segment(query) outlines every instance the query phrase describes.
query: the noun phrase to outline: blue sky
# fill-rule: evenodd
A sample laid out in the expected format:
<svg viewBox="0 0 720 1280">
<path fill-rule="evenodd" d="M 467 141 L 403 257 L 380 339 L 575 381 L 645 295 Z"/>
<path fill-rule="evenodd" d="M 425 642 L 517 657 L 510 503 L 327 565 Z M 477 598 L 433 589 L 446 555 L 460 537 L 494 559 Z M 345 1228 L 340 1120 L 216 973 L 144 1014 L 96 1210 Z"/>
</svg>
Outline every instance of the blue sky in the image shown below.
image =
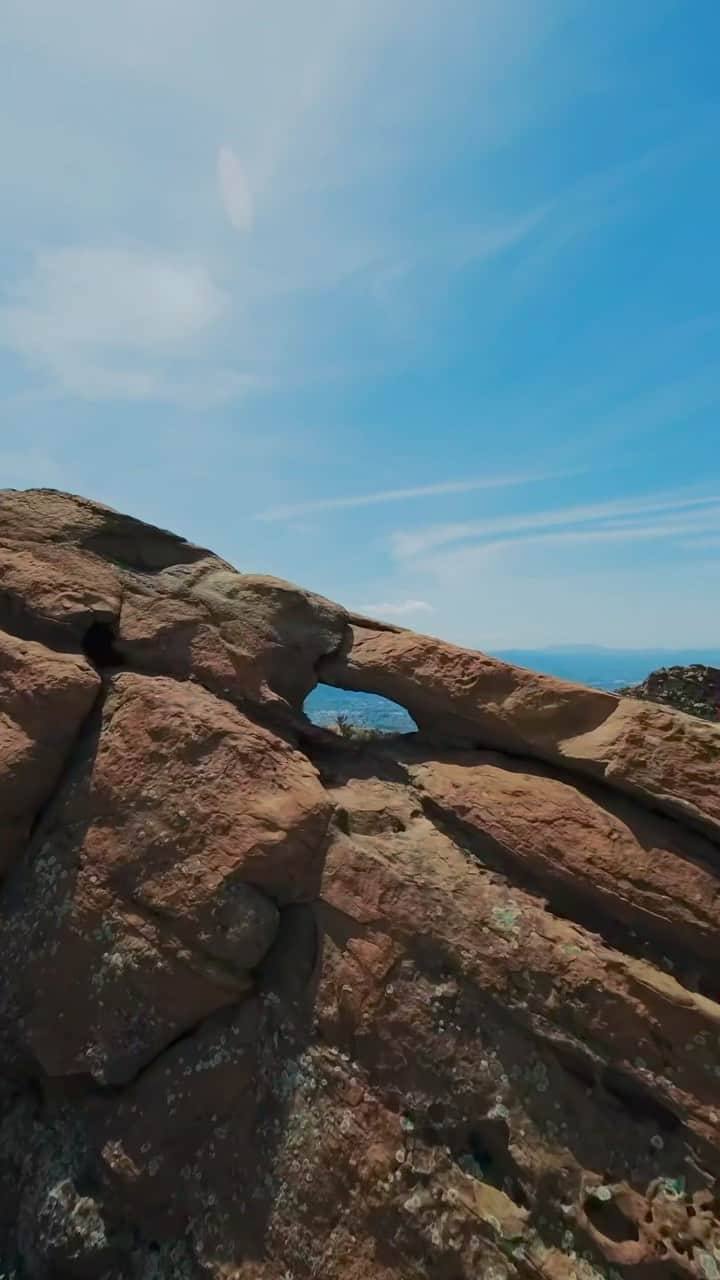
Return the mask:
<svg viewBox="0 0 720 1280">
<path fill-rule="evenodd" d="M 0 81 L 2 241 L 0 249 L 0 485 L 61 487 L 90 495 L 211 546 L 246 570 L 284 576 L 347 603 L 480 648 L 585 642 L 625 645 L 712 645 L 720 639 L 720 329 L 719 8 L 715 0 L 172 0 L 3 0 Z"/>
</svg>

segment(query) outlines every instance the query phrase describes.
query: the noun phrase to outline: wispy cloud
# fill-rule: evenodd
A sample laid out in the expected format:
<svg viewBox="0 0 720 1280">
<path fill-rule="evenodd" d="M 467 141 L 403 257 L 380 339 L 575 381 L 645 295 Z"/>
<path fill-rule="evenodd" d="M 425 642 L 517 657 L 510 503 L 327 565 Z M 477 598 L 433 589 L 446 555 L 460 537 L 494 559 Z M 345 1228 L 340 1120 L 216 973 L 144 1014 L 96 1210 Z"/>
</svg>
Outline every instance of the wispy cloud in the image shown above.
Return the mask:
<svg viewBox="0 0 720 1280">
<path fill-rule="evenodd" d="M 429 613 L 434 612 L 434 606 L 428 602 L 420 599 L 406 599 L 393 602 L 383 602 L 358 605 L 353 611 L 361 615 L 378 618 L 400 618 L 419 613 Z"/>
<path fill-rule="evenodd" d="M 10 78 L 11 107 L 0 122 L 3 157 L 0 192 L 20 242 L 56 245 L 130 235 L 171 252 L 191 250 L 226 297 L 225 332 L 231 367 L 272 369 L 272 384 L 308 382 L 396 367 L 423 343 L 438 345 L 435 298 L 444 298 L 467 264 L 493 261 L 534 235 L 551 207 L 543 190 L 529 200 L 478 193 L 461 209 L 415 193 L 435 155 L 441 162 L 457 111 L 464 117 L 468 84 L 476 97 L 473 168 L 483 171 L 480 157 L 533 119 L 536 90 L 526 70 L 558 18 L 522 0 L 462 0 L 447 23 L 431 2 L 365 0 L 362 5 L 315 0 L 306 3 L 216 0 L 208 22 L 195 6 L 163 0 L 126 0 L 123 15 L 87 0 L 77 0 L 73 31 L 59 20 L 55 0 L 8 0 L 3 10 L 9 48 L 29 73 Z M 12 349 L 67 397 L 189 401 L 182 375 L 190 342 L 160 369 L 155 356 L 128 361 L 85 336 L 80 346 L 47 334 L 46 302 L 37 303 L 39 264 L 24 285 L 33 295 L 1 320 Z M 218 208 L 241 235 L 253 229 L 252 256 L 218 233 Z M 91 332 L 98 302 L 79 289 Z M 229 400 L 241 385 L 236 371 L 222 382 Z M 143 289 L 150 313 L 157 307 L 153 294 Z"/>
<path fill-rule="evenodd" d="M 376 491 L 360 495 L 349 495 L 325 498 L 294 504 L 280 504 L 266 508 L 255 515 L 257 520 L 276 521 L 317 512 L 358 508 L 362 507 L 444 495 L 518 486 L 555 478 L 568 473 L 548 472 L 527 472 L 506 474 L 463 480 L 456 480 L 427 485 Z"/>
<path fill-rule="evenodd" d="M 438 524 L 409 532 L 397 532 L 390 541 L 395 559 L 404 560 L 459 542 L 484 540 L 486 545 L 506 545 L 511 541 L 536 541 L 539 537 L 558 539 L 576 539 L 588 531 L 586 526 L 600 526 L 608 539 L 618 534 L 629 536 L 641 521 L 658 514 L 689 512 L 682 523 L 684 529 L 696 527 L 698 522 L 716 527 L 720 508 L 712 505 L 720 502 L 720 494 L 702 496 L 674 493 L 663 493 L 654 495 L 572 506 L 558 509 L 517 514 L 484 520 Z M 550 532 L 565 526 L 578 526 L 575 532 L 561 535 Z M 671 531 L 672 521 L 668 521 L 663 527 Z M 595 534 L 600 535 L 601 529 L 596 527 Z"/>
<path fill-rule="evenodd" d="M 229 299 L 202 264 L 177 258 L 147 248 L 85 247 L 39 252 L 31 270 L 0 308 L 0 344 L 6 345 L 47 376 L 60 390 L 88 399 L 165 400 L 191 404 L 219 403 L 245 391 L 253 380 L 242 373 L 193 360 L 208 335 L 219 324 L 228 309 Z"/>
<path fill-rule="evenodd" d="M 450 228 L 445 231 L 435 231 L 432 236 L 418 236 L 414 244 L 405 234 L 401 244 L 395 246 L 386 258 L 378 257 L 368 265 L 367 273 L 371 290 L 377 298 L 385 301 L 398 285 L 414 273 L 418 273 L 425 282 L 428 272 L 435 271 L 443 274 L 491 259 L 522 243 L 542 224 L 550 211 L 550 206 L 543 206 L 520 215 Z"/>
<path fill-rule="evenodd" d="M 630 544 L 643 541 L 674 540 L 685 550 L 690 544 L 683 540 L 683 535 L 720 532 L 720 506 L 706 508 L 702 513 L 672 514 L 656 523 L 639 521 L 629 522 L 614 522 L 606 526 L 548 530 L 540 528 L 531 532 L 487 540 L 432 554 L 415 563 L 443 578 L 450 573 L 462 575 L 495 559 L 504 552 L 519 548 L 573 546 L 611 544 Z"/>
<path fill-rule="evenodd" d="M 227 217 L 234 229 L 240 232 L 246 231 L 251 227 L 253 219 L 253 204 L 248 178 L 238 157 L 229 146 L 221 146 L 218 153 L 217 168 L 218 185 L 221 202 Z"/>
</svg>

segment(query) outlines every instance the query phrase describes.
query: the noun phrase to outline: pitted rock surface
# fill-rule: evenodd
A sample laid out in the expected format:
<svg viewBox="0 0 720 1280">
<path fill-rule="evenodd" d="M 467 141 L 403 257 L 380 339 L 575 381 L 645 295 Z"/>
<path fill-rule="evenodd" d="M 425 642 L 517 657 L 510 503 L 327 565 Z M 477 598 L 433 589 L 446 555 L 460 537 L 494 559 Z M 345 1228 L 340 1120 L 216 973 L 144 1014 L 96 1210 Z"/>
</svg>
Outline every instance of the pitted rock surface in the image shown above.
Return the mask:
<svg viewBox="0 0 720 1280">
<path fill-rule="evenodd" d="M 715 722 L 720 721 L 720 667 L 696 663 L 684 666 L 673 666 L 655 670 L 641 683 L 621 690 L 627 696 L 673 707 L 698 717 Z"/>
<path fill-rule="evenodd" d="M 601 1280 L 720 1280 L 720 929 L 720 727 L 666 708 L 557 681 L 433 639 L 349 615 L 340 606 L 276 579 L 237 571 L 205 549 L 89 501 L 53 491 L 0 493 L 0 1273 L 21 1280 L 311 1280 Z M 302 701 L 318 680 L 393 697 L 413 714 L 419 733 L 353 744 L 308 723 Z"/>
</svg>

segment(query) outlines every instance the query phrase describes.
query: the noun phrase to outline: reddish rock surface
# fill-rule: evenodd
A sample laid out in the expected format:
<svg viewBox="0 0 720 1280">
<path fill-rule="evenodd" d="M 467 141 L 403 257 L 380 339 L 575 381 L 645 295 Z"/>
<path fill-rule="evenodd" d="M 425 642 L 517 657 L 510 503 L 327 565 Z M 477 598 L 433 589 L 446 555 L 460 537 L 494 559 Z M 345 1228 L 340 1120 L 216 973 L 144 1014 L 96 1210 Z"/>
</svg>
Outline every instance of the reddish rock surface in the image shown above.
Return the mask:
<svg viewBox="0 0 720 1280">
<path fill-rule="evenodd" d="M 33 823 L 56 788 L 72 749 L 74 741 L 100 690 L 100 679 L 81 655 L 55 653 L 38 643 L 25 641 L 0 631 L 0 872 L 5 872 L 27 841 Z"/>
<path fill-rule="evenodd" d="M 720 727 L 657 706 L 568 685 L 426 637 L 372 623 L 285 582 L 240 572 L 183 540 L 68 494 L 0 493 L 0 1274 L 23 1280 L 412 1280 L 604 1280 L 720 1277 L 720 1224 L 716 1186 L 720 1165 Z M 319 678 L 387 695 L 409 708 L 419 734 L 355 743 L 308 725 L 302 699 Z"/>
<path fill-rule="evenodd" d="M 380 693 L 404 705 L 425 735 L 530 756 L 604 781 L 641 798 L 646 804 L 691 822 L 720 841 L 720 737 L 716 727 L 700 725 L 694 717 L 539 674 L 405 630 L 372 630 L 369 625 L 352 627 L 352 642 L 320 665 L 323 680 L 349 689 Z"/>
</svg>

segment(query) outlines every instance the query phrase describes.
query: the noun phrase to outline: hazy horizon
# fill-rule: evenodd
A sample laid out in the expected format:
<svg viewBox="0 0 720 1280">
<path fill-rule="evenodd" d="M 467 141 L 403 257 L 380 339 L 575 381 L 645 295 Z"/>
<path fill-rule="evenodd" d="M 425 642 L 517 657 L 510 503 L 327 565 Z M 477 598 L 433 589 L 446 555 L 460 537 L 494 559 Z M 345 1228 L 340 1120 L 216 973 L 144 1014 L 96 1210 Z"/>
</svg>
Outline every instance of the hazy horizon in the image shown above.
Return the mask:
<svg viewBox="0 0 720 1280">
<path fill-rule="evenodd" d="M 652 654 L 656 653 L 683 654 L 694 650 L 705 653 L 713 653 L 720 656 L 720 646 L 699 644 L 674 648 L 665 646 L 612 646 L 578 643 L 571 644 L 561 644 L 545 646 L 535 649 L 529 648 L 525 650 L 523 646 L 508 646 L 506 651 L 512 650 L 516 651 L 560 653 L 590 653 L 594 652 L 607 653 L 633 653 Z"/>
</svg>

